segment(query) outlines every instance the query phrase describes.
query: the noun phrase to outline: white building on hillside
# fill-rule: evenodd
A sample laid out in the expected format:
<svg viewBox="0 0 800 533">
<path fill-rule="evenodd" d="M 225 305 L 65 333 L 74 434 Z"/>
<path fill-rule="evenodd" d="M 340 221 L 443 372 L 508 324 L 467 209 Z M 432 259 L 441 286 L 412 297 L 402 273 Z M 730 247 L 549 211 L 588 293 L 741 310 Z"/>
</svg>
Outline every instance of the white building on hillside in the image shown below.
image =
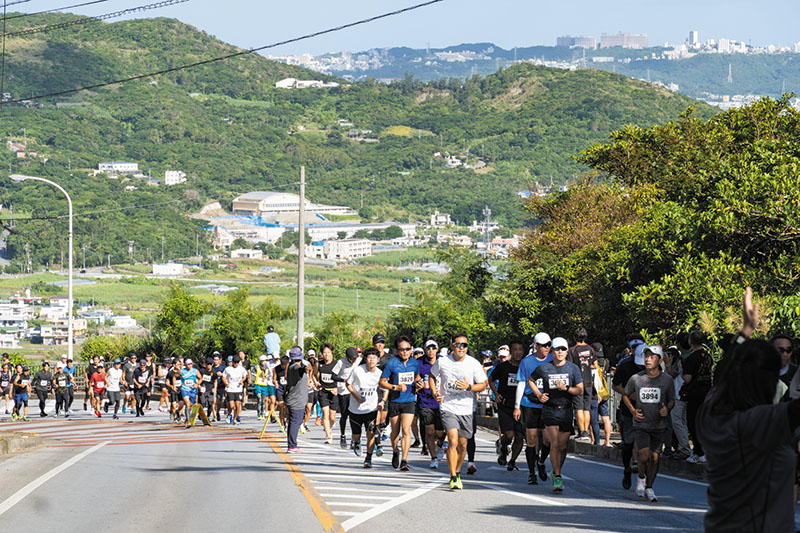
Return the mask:
<svg viewBox="0 0 800 533">
<path fill-rule="evenodd" d="M 139 173 L 139 168 L 137 163 L 121 161 L 113 161 L 109 162 L 101 162 L 98 166 L 98 171 L 109 174 L 135 174 Z"/>
<path fill-rule="evenodd" d="M 183 264 L 176 263 L 156 264 L 154 263 L 152 266 L 152 271 L 153 275 L 172 276 L 178 276 L 186 274 L 187 270 Z"/>
<path fill-rule="evenodd" d="M 230 251 L 231 259 L 263 259 L 263 252 L 259 249 L 238 249 Z"/>
<path fill-rule="evenodd" d="M 274 214 L 297 213 L 299 209 L 299 196 L 295 194 L 279 192 L 263 191 L 254 191 L 235 198 L 232 205 L 233 214 L 252 216 L 259 216 L 263 214 Z M 353 215 L 358 214 L 349 207 L 314 204 L 306 199 L 304 205 L 305 212 L 309 214 L 336 215 Z"/>
<path fill-rule="evenodd" d="M 165 170 L 164 183 L 167 187 L 168 186 L 174 185 L 182 183 L 186 181 L 186 174 L 181 171 L 170 170 L 166 171 Z"/>
<path fill-rule="evenodd" d="M 316 243 L 306 248 L 306 256 L 321 259 L 345 261 L 360 257 L 372 256 L 372 242 L 365 239 L 344 239 L 342 240 L 331 240 L 320 243 Z"/>
</svg>

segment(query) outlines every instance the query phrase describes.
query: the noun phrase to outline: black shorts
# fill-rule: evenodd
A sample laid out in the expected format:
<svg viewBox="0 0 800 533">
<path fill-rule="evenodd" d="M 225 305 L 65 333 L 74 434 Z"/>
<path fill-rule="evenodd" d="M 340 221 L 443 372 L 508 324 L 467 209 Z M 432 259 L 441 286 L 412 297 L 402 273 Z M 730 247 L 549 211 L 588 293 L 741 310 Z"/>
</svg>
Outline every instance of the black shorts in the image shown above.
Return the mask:
<svg viewBox="0 0 800 533">
<path fill-rule="evenodd" d="M 223 383 L 218 383 L 217 388 L 217 397 L 220 399 L 224 399 L 226 398 L 226 394 L 225 387 Z"/>
<path fill-rule="evenodd" d="M 181 393 L 179 392 L 174 392 L 170 390 L 168 395 L 169 397 L 170 402 L 175 403 L 182 401 Z"/>
<path fill-rule="evenodd" d="M 435 431 L 442 431 L 443 427 L 440 409 L 431 408 L 420 406 L 418 416 L 424 428 L 425 427 L 433 424 Z"/>
<path fill-rule="evenodd" d="M 585 389 L 583 395 L 573 396 L 572 401 L 573 409 L 576 411 L 580 410 L 585 411 L 590 411 L 591 409 L 592 392 L 590 388 L 587 392 Z"/>
<path fill-rule="evenodd" d="M 338 407 L 338 402 L 336 396 L 332 390 L 326 390 L 324 389 L 318 392 L 318 399 L 321 407 L 327 407 L 335 412 L 337 411 Z"/>
<path fill-rule="evenodd" d="M 392 418 L 401 414 L 408 414 L 415 415 L 415 402 L 406 402 L 400 403 L 394 402 L 390 402 L 388 413 L 388 417 Z"/>
<path fill-rule="evenodd" d="M 526 429 L 542 429 L 544 426 L 542 418 L 542 412 L 543 408 L 538 408 L 525 406 L 521 406 L 521 418 L 522 426 Z"/>
<path fill-rule="evenodd" d="M 317 403 L 319 394 L 318 395 L 318 391 L 314 390 L 315 391 L 310 391 L 308 395 L 308 399 L 307 403 L 312 405 L 316 403 Z"/>
<path fill-rule="evenodd" d="M 666 430 L 662 429 L 654 429 L 634 428 L 634 439 L 638 449 L 649 449 L 651 453 L 660 453 L 664 442 Z"/>
<path fill-rule="evenodd" d="M 373 411 L 369 413 L 361 414 L 349 412 L 349 416 L 351 431 L 354 434 L 361 434 L 363 425 L 365 432 L 377 418 L 377 411 Z"/>
<path fill-rule="evenodd" d="M 522 422 L 523 418 L 521 416 L 519 421 L 514 419 L 513 414 L 514 409 L 511 407 L 507 407 L 502 405 L 498 405 L 498 416 L 499 426 L 501 433 L 505 433 L 513 431 L 516 434 L 524 434 L 524 428 Z"/>
<path fill-rule="evenodd" d="M 542 422 L 544 427 L 558 426 L 559 433 L 560 432 L 572 434 L 574 429 L 573 424 L 573 419 L 574 413 L 572 407 L 570 406 L 560 409 L 553 406 L 544 405 L 542 409 Z"/>
<path fill-rule="evenodd" d="M 226 396 L 229 402 L 242 402 L 243 400 L 243 392 L 226 392 Z"/>
</svg>

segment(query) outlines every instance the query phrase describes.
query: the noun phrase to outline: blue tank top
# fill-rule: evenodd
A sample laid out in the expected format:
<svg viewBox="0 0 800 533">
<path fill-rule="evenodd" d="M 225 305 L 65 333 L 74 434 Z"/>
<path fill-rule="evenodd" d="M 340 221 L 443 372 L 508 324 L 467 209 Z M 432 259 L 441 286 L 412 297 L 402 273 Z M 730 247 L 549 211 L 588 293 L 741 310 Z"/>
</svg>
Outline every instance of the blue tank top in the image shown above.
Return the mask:
<svg viewBox="0 0 800 533">
<path fill-rule="evenodd" d="M 192 368 L 191 370 L 184 368 L 181 371 L 182 382 L 181 386 L 182 390 L 190 390 L 194 388 L 191 384 L 196 384 L 197 380 L 197 373 L 196 369 Z"/>
</svg>

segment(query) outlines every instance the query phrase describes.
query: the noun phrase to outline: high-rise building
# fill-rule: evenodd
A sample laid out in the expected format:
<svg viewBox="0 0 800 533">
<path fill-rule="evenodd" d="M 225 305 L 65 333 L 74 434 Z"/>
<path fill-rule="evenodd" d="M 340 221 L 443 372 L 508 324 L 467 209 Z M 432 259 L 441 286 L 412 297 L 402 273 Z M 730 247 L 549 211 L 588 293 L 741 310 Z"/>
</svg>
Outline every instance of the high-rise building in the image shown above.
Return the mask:
<svg viewBox="0 0 800 533">
<path fill-rule="evenodd" d="M 620 32 L 618 34 L 614 35 L 603 33 L 600 39 L 600 48 L 619 47 L 637 49 L 648 48 L 648 41 L 647 34 L 632 34 Z"/>
<path fill-rule="evenodd" d="M 596 38 L 589 36 L 563 36 L 557 38 L 557 47 L 578 48 L 594 49 L 597 47 Z"/>
<path fill-rule="evenodd" d="M 699 44 L 699 32 L 696 30 L 690 30 L 687 42 L 690 46 L 698 46 Z"/>
</svg>

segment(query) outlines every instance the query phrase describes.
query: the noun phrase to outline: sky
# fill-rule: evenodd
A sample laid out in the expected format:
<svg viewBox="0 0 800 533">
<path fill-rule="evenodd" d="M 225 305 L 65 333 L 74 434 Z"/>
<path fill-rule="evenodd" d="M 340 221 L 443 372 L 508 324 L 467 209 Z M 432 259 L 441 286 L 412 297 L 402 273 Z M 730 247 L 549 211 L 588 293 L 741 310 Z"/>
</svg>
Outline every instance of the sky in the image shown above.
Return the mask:
<svg viewBox="0 0 800 533">
<path fill-rule="evenodd" d="M 767 44 L 790 45 L 800 41 L 799 9 L 795 0 L 673 0 L 669 2 L 650 0 L 574 0 L 567 2 L 553 2 L 521 0 L 445 0 L 440 3 L 384 20 L 269 50 L 263 53 L 276 56 L 362 50 L 398 46 L 439 48 L 469 42 L 491 42 L 504 48 L 555 44 L 556 37 L 563 35 L 591 35 L 599 38 L 601 33 L 647 33 L 651 46 L 684 42 L 690 30 L 698 30 L 701 41 L 723 37 L 761 45 Z M 423 0 L 323 0 L 266 1 L 262 0 L 190 0 L 184 3 L 127 17 L 159 16 L 177 18 L 231 44 L 251 48 L 321 30 L 418 3 Z M 69 10 L 82 15 L 98 15 L 154 2 L 158 0 L 110 0 L 101 4 Z M 8 9 L 29 12 L 80 3 L 85 0 L 31 0 Z M 35 26 L 35 17 L 27 22 Z"/>
</svg>

